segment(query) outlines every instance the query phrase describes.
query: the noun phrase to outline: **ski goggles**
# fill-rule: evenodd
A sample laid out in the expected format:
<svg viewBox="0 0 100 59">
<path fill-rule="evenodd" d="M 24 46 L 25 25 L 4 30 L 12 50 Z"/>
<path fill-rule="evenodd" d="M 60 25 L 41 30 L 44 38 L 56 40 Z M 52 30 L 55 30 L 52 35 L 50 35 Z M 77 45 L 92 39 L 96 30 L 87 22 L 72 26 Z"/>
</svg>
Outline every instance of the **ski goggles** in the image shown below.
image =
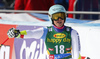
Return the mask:
<svg viewBox="0 0 100 59">
<path fill-rule="evenodd" d="M 63 20 L 67 19 L 66 18 L 66 14 L 62 12 L 58 13 L 52 14 L 51 19 L 56 21 L 60 18 Z"/>
</svg>

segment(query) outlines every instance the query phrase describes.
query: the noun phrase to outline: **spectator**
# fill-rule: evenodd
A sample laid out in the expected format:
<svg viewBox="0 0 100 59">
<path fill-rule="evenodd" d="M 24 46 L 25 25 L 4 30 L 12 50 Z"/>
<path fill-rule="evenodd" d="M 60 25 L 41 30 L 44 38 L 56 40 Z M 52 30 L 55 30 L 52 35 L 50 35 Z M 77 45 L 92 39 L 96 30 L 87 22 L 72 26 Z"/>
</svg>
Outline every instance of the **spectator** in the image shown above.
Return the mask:
<svg viewBox="0 0 100 59">
<path fill-rule="evenodd" d="M 14 9 L 14 0 L 2 0 L 4 4 L 4 8 L 7 9 Z"/>
<path fill-rule="evenodd" d="M 68 0 L 54 0 L 54 3 L 57 4 L 63 5 L 65 7 L 66 11 L 68 10 L 68 6 L 69 6 Z"/>
<path fill-rule="evenodd" d="M 2 0 L 0 0 L 0 8 L 1 10 L 4 6 L 4 4 Z"/>
<path fill-rule="evenodd" d="M 15 0 L 15 4 L 14 9 L 17 10 L 49 10 L 50 6 L 54 5 L 54 0 Z"/>
</svg>

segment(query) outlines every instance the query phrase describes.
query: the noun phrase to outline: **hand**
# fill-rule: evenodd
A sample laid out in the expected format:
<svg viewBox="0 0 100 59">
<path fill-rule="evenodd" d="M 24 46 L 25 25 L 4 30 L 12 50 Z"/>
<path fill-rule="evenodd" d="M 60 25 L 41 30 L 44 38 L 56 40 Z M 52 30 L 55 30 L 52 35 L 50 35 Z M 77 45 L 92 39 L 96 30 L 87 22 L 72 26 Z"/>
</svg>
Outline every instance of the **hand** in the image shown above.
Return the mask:
<svg viewBox="0 0 100 59">
<path fill-rule="evenodd" d="M 7 34 L 9 38 L 13 38 L 18 36 L 20 33 L 20 31 L 15 29 L 16 28 L 12 28 L 8 30 Z"/>
</svg>

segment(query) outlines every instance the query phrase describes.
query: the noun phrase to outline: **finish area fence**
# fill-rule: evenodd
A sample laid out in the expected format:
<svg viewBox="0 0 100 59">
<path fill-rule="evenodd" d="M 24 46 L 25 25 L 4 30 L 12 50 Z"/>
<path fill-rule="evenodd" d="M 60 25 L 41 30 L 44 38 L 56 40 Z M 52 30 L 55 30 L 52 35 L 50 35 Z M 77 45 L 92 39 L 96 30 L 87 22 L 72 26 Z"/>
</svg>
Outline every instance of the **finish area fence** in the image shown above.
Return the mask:
<svg viewBox="0 0 100 59">
<path fill-rule="evenodd" d="M 48 13 L 48 11 L 30 11 L 18 10 L 0 10 L 1 14 L 3 12 L 12 12 L 25 13 Z M 100 14 L 100 12 L 95 12 L 83 11 L 66 11 L 66 13 L 71 14 Z"/>
<path fill-rule="evenodd" d="M 69 18 L 71 14 L 72 17 L 71 18 L 77 19 L 81 19 L 92 20 L 96 20 L 100 19 L 100 12 L 99 11 L 95 12 L 87 11 L 66 11 L 66 12 L 68 15 Z M 11 12 L 16 13 L 48 13 L 48 11 L 35 11 L 37 10 L 31 11 L 19 10 L 0 10 L 0 13 L 13 13 Z"/>
</svg>

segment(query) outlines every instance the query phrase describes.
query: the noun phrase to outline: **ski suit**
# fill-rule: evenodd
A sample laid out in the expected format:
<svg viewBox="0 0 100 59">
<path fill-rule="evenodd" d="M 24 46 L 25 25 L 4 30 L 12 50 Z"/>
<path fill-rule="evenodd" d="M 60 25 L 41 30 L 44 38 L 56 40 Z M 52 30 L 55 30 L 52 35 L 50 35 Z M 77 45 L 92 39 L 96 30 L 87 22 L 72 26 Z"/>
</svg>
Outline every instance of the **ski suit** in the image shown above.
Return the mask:
<svg viewBox="0 0 100 59">
<path fill-rule="evenodd" d="M 63 29 L 59 29 L 53 26 L 48 26 L 50 27 L 45 27 L 34 30 L 26 30 L 26 34 L 28 35 L 24 35 L 23 38 L 30 38 L 43 39 L 46 45 L 48 55 L 50 56 L 48 57 L 54 57 L 52 58 L 50 59 L 70 59 L 68 58 L 78 59 L 79 57 L 80 49 L 80 45 L 79 36 L 76 30 L 75 30 L 70 27 L 64 26 L 64 28 Z"/>
</svg>

